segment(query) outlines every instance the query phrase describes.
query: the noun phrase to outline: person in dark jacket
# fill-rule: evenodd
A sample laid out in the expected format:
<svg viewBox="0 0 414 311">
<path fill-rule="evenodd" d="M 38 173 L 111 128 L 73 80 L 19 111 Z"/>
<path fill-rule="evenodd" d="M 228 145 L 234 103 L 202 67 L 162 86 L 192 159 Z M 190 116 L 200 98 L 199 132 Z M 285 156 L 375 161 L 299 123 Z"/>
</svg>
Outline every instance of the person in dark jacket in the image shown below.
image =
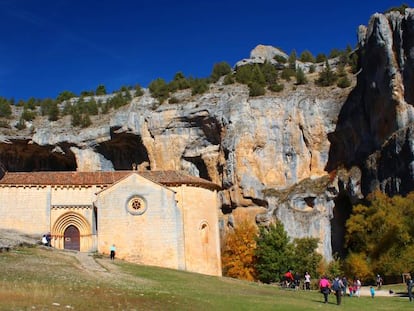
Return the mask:
<svg viewBox="0 0 414 311">
<path fill-rule="evenodd" d="M 344 285 L 342 281 L 339 277 L 336 277 L 333 282 L 332 285 L 332 289 L 335 293 L 336 297 L 337 305 L 340 305 L 341 303 L 342 292 L 343 290 Z"/>
<path fill-rule="evenodd" d="M 410 276 L 408 276 L 406 281 L 408 294 L 409 300 L 411 303 L 413 299 L 412 289 L 414 285 L 414 283 Z"/>
</svg>

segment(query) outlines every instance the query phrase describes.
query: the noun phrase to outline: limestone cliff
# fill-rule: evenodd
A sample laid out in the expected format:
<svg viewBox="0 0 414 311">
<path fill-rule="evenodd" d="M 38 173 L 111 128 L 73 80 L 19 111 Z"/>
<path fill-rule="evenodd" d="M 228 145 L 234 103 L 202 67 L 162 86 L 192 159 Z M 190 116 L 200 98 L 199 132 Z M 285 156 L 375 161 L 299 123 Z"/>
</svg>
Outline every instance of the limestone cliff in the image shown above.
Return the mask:
<svg viewBox="0 0 414 311">
<path fill-rule="evenodd" d="M 362 171 L 361 188 L 363 195 L 378 189 L 391 194 L 404 194 L 414 189 L 414 151 L 413 147 L 414 93 L 414 9 L 405 9 L 405 16 L 395 11 L 385 15 L 376 14 L 371 17 L 368 27 L 361 26 L 359 30 L 359 48 L 358 52 L 361 69 L 357 79 L 357 85 L 348 98 L 341 110 L 335 131 L 328 136 L 331 142 L 331 150 L 327 170 L 332 169 L 342 164 L 346 167 L 358 166 Z"/>
<path fill-rule="evenodd" d="M 394 193 L 403 193 L 413 189 L 414 163 L 413 123 L 414 35 L 414 11 L 407 8 L 405 16 L 395 12 L 386 15 L 374 14 L 368 26 L 359 28 L 358 52 L 361 69 L 351 88 L 317 87 L 312 81 L 306 85 L 287 84 L 281 93 L 268 92 L 263 96 L 250 98 L 247 87 L 239 84 L 223 85 L 222 80 L 210 86 L 209 91 L 202 95 L 192 96 L 190 90 L 179 91 L 174 94 L 179 103 L 158 105 L 147 90 L 128 105 L 110 114 L 92 118 L 93 125 L 87 129 L 71 128 L 69 116 L 52 123 L 39 117 L 24 130 L 2 129 L 0 133 L 0 169 L 12 171 L 57 170 L 114 170 L 131 169 L 134 164 L 141 170 L 180 170 L 213 181 L 221 186 L 223 224 L 233 221 L 231 215 L 236 210 L 254 211 L 253 216 L 257 222 L 266 223 L 276 217 L 282 220 L 290 237 L 316 236 L 320 238 L 320 251 L 330 260 L 333 251 L 341 253 L 345 221 L 355 201 L 375 188 Z M 261 62 L 282 52 L 272 47 L 260 46 L 251 53 L 251 63 Z M 16 107 L 15 117 L 22 112 Z M 298 64 L 305 69 L 308 64 Z M 244 59 L 239 65 L 250 61 Z"/>
</svg>

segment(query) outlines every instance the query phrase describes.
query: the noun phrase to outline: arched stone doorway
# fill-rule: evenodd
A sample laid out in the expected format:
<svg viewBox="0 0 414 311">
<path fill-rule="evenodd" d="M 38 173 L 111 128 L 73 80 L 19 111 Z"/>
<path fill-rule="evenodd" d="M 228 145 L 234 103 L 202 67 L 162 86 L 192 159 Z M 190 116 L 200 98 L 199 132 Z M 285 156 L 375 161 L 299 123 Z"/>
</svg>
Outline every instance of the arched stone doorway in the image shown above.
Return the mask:
<svg viewBox="0 0 414 311">
<path fill-rule="evenodd" d="M 75 226 L 74 225 L 70 225 L 65 229 L 64 234 L 64 249 L 75 250 L 80 251 L 80 233 L 79 229 Z"/>
<path fill-rule="evenodd" d="M 94 245 L 92 231 L 92 227 L 90 223 L 81 215 L 75 212 L 69 212 L 60 216 L 55 222 L 52 228 L 52 246 L 61 249 L 67 249 L 81 251 L 91 251 L 94 249 Z"/>
</svg>

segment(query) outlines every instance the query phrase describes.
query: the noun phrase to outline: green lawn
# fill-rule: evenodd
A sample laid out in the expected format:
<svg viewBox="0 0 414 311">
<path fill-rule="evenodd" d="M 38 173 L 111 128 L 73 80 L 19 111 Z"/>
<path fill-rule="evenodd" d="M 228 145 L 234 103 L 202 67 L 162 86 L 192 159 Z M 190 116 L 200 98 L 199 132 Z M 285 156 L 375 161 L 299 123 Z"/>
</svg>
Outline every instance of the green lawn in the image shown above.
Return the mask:
<svg viewBox="0 0 414 311">
<path fill-rule="evenodd" d="M 285 311 L 306 310 L 373 310 L 414 310 L 414 303 L 410 304 L 408 298 L 390 297 L 365 297 L 355 298 L 345 297 L 341 306 L 336 306 L 334 294 L 329 297 L 329 304 L 322 304 L 322 295 L 316 291 L 307 292 L 281 289 L 277 287 L 225 278 L 214 277 L 185 272 L 131 264 L 121 261 L 110 262 L 105 258 L 97 261 L 110 269 L 108 273 L 90 273 L 84 270 L 75 258 L 62 252 L 40 248 L 24 248 L 0 254 L 0 310 L 256 310 L 281 310 Z"/>
</svg>

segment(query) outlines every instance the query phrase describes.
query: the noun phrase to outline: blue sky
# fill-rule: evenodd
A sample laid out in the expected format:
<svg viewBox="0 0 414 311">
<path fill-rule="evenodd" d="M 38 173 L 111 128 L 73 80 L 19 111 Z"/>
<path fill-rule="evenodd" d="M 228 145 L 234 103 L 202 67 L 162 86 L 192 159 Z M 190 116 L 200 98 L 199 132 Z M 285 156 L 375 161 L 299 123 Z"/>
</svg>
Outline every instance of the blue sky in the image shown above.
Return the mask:
<svg viewBox="0 0 414 311">
<path fill-rule="evenodd" d="M 357 26 L 361 24 L 367 25 L 371 14 L 405 3 L 413 7 L 413 1 L 385 1 L 351 0 L 338 2 L 334 1 L 279 1 L 271 0 L 241 1 L 211 0 L 173 1 L 155 0 L 151 1 L 103 0 L 0 0 L 0 96 L 18 99 L 55 97 L 65 89 L 76 94 L 86 90 L 95 90 L 98 85 L 103 84 L 109 92 L 118 89 L 122 86 L 139 84 L 145 88 L 155 78 L 164 78 L 168 83 L 179 70 L 186 76 L 208 77 L 215 62 L 227 61 L 232 66 L 239 60 L 248 57 L 251 50 L 258 44 L 271 45 L 280 48 L 289 54 L 294 48 L 299 55 L 305 48 L 314 54 L 323 53 L 329 54 L 332 48 L 344 49 L 348 44 L 355 47 Z"/>
</svg>

